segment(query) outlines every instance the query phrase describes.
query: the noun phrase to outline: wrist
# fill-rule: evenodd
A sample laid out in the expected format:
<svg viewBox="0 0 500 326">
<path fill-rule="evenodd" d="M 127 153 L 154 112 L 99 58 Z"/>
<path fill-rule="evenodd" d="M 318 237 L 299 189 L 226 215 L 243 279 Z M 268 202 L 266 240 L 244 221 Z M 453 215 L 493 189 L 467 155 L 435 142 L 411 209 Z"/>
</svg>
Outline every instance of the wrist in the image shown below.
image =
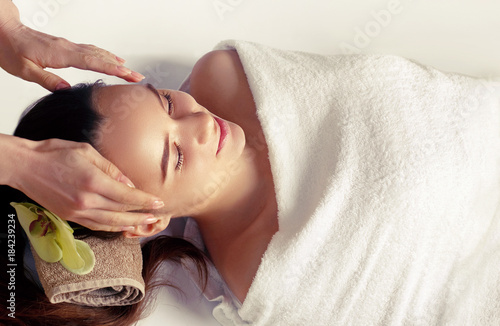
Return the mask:
<svg viewBox="0 0 500 326">
<path fill-rule="evenodd" d="M 29 161 L 29 151 L 31 150 L 33 141 L 13 136 L 0 134 L 0 152 L 2 153 L 2 157 L 0 160 L 0 184 L 10 186 L 17 189 L 20 189 L 20 180 L 22 177 L 23 173 L 27 168 Z"/>
<path fill-rule="evenodd" d="M 0 0 L 0 37 L 5 37 L 14 29 L 18 26 L 22 24 L 20 20 L 20 16 L 19 12 L 17 8 L 11 0 Z"/>
</svg>

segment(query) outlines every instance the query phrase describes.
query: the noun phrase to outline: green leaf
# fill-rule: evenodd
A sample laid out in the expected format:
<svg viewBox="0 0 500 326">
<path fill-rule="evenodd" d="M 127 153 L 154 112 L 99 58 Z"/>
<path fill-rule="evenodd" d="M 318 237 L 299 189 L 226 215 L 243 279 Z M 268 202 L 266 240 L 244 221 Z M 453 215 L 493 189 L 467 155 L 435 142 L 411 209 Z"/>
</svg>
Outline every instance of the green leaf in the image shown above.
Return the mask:
<svg viewBox="0 0 500 326">
<path fill-rule="evenodd" d="M 61 263 L 64 262 L 64 265 L 71 269 L 80 269 L 84 267 L 85 263 L 81 257 L 76 249 L 76 245 L 75 240 L 71 233 L 67 229 L 61 228 L 59 225 L 56 230 L 56 240 L 61 248 L 63 252 Z"/>
<path fill-rule="evenodd" d="M 29 203 L 10 203 L 16 210 L 20 222 L 38 256 L 45 261 L 52 263 L 59 262 L 69 271 L 80 275 L 89 273 L 93 268 L 95 264 L 95 256 L 88 244 L 80 240 L 75 240 L 73 234 L 73 230 L 67 222 L 56 215 L 36 205 Z"/>
<path fill-rule="evenodd" d="M 77 251 L 76 248 L 75 240 L 73 236 L 73 231 L 68 223 L 49 211 L 44 210 L 44 211 L 55 227 L 55 234 L 56 240 L 63 252 L 62 259 L 64 262 L 66 268 L 70 268 L 75 270 L 83 268 L 85 264 L 84 260 L 80 256 Z"/>
<path fill-rule="evenodd" d="M 62 219 L 58 216 L 49 211 L 44 209 L 44 211 L 49 218 L 50 219 L 54 222 L 56 223 L 56 225 L 65 227 L 71 233 L 73 233 L 73 229 L 68 223 L 68 222 Z"/>
<path fill-rule="evenodd" d="M 11 204 L 16 210 L 18 217 L 20 223 L 28 237 L 33 247 L 40 258 L 48 262 L 58 262 L 63 256 L 63 252 L 57 243 L 54 232 L 50 232 L 40 237 L 33 236 L 29 230 L 30 224 L 38 219 L 38 215 L 28 208 L 33 204 L 25 203 L 16 203 L 12 202 Z"/>
<path fill-rule="evenodd" d="M 61 260 L 61 264 L 67 269 L 72 272 L 76 274 L 83 275 L 88 273 L 92 271 L 94 267 L 95 263 L 95 257 L 94 253 L 88 244 L 80 240 L 75 240 L 76 248 L 80 256 L 84 261 L 84 266 L 79 269 L 75 269 L 71 268 L 65 264 L 63 260 Z"/>
</svg>

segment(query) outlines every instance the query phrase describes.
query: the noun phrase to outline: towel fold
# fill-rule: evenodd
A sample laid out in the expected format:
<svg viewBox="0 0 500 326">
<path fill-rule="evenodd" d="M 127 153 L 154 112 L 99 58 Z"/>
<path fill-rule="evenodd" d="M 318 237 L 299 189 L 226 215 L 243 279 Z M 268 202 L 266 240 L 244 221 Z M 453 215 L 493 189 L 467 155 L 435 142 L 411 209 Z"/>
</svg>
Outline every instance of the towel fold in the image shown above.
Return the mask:
<svg viewBox="0 0 500 326">
<path fill-rule="evenodd" d="M 83 239 L 91 248 L 94 252 L 96 261 L 94 268 L 91 272 L 85 275 L 78 275 L 68 271 L 59 263 L 48 263 L 39 258 L 35 251 L 31 248 L 40 281 L 51 303 L 59 303 L 64 302 L 94 307 L 107 306 L 121 306 L 134 304 L 142 300 L 145 294 L 145 286 L 142 276 L 142 255 L 139 240 L 126 238 L 122 236 L 111 239 L 102 239 L 93 236 Z"/>
<path fill-rule="evenodd" d="M 225 287 L 209 287 L 211 298 L 222 301 L 213 311 L 214 316 L 224 325 L 500 325 L 500 83 L 443 72 L 399 57 L 374 55 L 331 56 L 285 51 L 247 42 L 226 41 L 216 49 L 236 49 L 242 63 L 256 106 L 268 147 L 278 206 L 279 229 L 268 246 L 245 300 L 239 305 L 226 295 Z"/>
</svg>

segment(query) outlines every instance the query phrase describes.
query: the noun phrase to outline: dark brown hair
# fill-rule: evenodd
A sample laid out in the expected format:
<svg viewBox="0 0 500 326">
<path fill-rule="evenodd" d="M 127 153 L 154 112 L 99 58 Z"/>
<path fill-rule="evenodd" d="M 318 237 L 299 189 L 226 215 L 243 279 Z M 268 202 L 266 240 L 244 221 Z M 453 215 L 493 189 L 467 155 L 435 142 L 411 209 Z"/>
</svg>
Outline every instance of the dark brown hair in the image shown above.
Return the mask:
<svg viewBox="0 0 500 326">
<path fill-rule="evenodd" d="M 15 278 L 15 291 L 9 290 L 10 275 L 4 272 L 0 275 L 0 284 L 2 288 L 0 295 L 2 301 L 0 323 L 11 325 L 92 325 L 121 326 L 133 324 L 146 315 L 155 298 L 155 290 L 164 285 L 176 287 L 167 280 L 159 278 L 156 275 L 162 262 L 166 260 L 181 264 L 190 259 L 196 266 L 202 287 L 206 285 L 207 275 L 206 255 L 194 245 L 184 239 L 165 236 L 158 237 L 148 242 L 142 247 L 143 259 L 143 276 L 146 286 L 146 297 L 140 303 L 128 306 L 108 307 L 88 307 L 67 303 L 51 304 L 41 288 L 34 280 L 32 273 L 24 264 L 23 259 L 27 241 L 20 224 L 16 222 L 15 237 L 15 256 L 12 256 L 17 264 Z M 93 95 L 98 88 L 104 86 L 101 82 L 91 84 L 80 84 L 70 89 L 57 91 L 41 99 L 29 108 L 20 120 L 13 135 L 37 141 L 53 138 L 94 144 L 94 136 L 103 118 L 96 112 L 93 102 Z M 2 219 L 16 211 L 8 204 L 12 201 L 32 201 L 19 191 L 6 186 L 0 186 L 0 200 Z M 118 236 L 118 233 L 97 232 L 82 228 L 77 235 L 84 237 L 90 235 L 106 238 Z M 11 296 L 11 292 L 15 294 L 15 320 L 7 315 L 12 311 L 7 310 L 6 302 Z M 7 253 L 7 232 L 2 232 L 0 239 L 4 247 L 1 253 Z M 1 254 L 2 267 L 9 264 L 7 254 Z"/>
</svg>

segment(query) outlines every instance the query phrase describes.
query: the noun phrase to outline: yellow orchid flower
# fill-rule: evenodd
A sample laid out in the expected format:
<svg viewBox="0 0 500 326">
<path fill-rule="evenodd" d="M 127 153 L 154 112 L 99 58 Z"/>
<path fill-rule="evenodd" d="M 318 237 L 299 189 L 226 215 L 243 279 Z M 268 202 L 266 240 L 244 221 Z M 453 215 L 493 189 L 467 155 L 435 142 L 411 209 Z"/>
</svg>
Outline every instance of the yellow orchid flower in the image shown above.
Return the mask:
<svg viewBox="0 0 500 326">
<path fill-rule="evenodd" d="M 31 203 L 16 203 L 12 202 L 11 204 L 16 210 L 20 223 L 39 257 L 43 260 L 50 263 L 60 262 L 67 270 L 76 274 L 83 275 L 89 273 L 93 268 L 95 264 L 95 257 L 91 248 L 83 241 L 74 239 L 73 230 L 66 221 L 51 212 Z"/>
</svg>

